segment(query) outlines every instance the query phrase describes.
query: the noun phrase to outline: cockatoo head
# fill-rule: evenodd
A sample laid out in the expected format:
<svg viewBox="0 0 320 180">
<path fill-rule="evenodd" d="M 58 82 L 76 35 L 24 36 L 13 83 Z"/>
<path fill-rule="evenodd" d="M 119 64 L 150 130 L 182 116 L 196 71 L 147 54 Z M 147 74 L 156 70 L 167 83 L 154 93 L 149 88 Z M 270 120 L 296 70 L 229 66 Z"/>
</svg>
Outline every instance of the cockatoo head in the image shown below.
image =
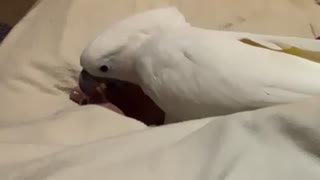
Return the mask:
<svg viewBox="0 0 320 180">
<path fill-rule="evenodd" d="M 114 79 L 123 81 L 134 82 L 133 59 L 130 52 L 134 52 L 143 42 L 152 36 L 157 33 L 171 30 L 188 25 L 184 17 L 176 8 L 170 7 L 168 8 L 164 8 L 147 11 L 133 16 L 112 25 L 86 46 L 81 55 L 80 62 L 83 69 L 80 78 L 80 88 L 81 86 L 81 79 L 92 80 Z"/>
</svg>

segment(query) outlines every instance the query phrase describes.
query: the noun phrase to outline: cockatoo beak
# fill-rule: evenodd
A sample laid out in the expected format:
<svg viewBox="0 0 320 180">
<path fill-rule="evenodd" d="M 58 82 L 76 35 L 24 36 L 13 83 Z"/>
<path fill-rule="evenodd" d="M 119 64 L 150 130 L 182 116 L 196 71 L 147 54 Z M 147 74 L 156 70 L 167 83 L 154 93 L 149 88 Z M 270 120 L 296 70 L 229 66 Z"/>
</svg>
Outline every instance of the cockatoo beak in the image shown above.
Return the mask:
<svg viewBox="0 0 320 180">
<path fill-rule="evenodd" d="M 95 96 L 93 95 L 97 94 L 97 87 L 98 87 L 104 82 L 99 78 L 95 77 L 90 74 L 85 70 L 82 70 L 79 77 L 79 86 L 82 92 L 86 94 L 86 95 L 90 97 L 91 96 Z"/>
<path fill-rule="evenodd" d="M 89 73 L 85 70 L 82 70 L 80 74 L 79 81 L 79 86 L 81 90 L 84 93 L 88 96 L 90 97 L 96 95 L 97 93 L 97 88 L 102 85 L 100 84 L 105 84 L 108 89 L 113 88 L 119 88 L 123 87 L 126 83 L 122 81 L 109 78 L 103 78 L 94 76 Z"/>
</svg>

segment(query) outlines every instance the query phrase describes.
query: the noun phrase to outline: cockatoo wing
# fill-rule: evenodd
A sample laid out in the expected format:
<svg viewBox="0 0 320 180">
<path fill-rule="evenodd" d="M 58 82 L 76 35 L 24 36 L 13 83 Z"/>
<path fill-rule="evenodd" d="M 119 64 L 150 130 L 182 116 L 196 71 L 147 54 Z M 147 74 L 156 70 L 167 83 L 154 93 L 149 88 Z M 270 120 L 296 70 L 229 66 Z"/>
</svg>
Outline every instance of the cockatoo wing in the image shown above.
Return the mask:
<svg viewBox="0 0 320 180">
<path fill-rule="evenodd" d="M 142 46 L 136 55 L 138 60 L 136 68 L 140 78 L 140 84 L 145 92 L 167 113 L 175 115 L 177 118 L 183 120 L 201 117 L 226 114 L 246 110 L 254 109 L 271 105 L 296 101 L 300 99 L 318 95 L 320 94 L 320 64 L 312 61 L 289 53 L 281 52 L 281 47 L 276 43 L 272 49 L 270 42 L 264 43 L 260 40 L 255 45 L 253 37 L 252 39 L 224 35 L 220 32 L 201 30 L 193 28 L 179 30 L 173 33 L 163 34 L 154 37 Z M 274 49 L 277 45 L 280 49 Z M 300 47 L 298 50 L 304 52 Z"/>
</svg>

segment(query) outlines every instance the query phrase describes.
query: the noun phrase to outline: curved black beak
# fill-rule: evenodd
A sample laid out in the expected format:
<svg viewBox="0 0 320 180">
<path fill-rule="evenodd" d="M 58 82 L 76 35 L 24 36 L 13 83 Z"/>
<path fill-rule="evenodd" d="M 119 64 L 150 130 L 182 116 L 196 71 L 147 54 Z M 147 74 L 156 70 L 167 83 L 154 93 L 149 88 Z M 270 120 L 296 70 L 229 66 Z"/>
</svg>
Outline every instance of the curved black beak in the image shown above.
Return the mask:
<svg viewBox="0 0 320 180">
<path fill-rule="evenodd" d="M 79 81 L 79 86 L 81 90 L 84 93 L 88 96 L 95 96 L 93 95 L 97 94 L 97 89 L 95 89 L 103 83 L 105 83 L 108 89 L 111 88 L 119 88 L 123 87 L 126 83 L 126 82 L 119 80 L 108 78 L 103 78 L 94 76 L 89 73 L 85 70 L 83 69 L 80 74 Z"/>
</svg>

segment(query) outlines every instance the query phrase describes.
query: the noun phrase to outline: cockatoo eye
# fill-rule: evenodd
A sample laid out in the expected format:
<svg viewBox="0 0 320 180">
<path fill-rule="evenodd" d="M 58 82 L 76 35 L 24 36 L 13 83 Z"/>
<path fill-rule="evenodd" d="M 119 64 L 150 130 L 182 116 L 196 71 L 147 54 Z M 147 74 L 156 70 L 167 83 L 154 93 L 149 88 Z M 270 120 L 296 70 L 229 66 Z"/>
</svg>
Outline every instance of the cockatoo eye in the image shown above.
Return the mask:
<svg viewBox="0 0 320 180">
<path fill-rule="evenodd" d="M 103 66 L 100 66 L 100 71 L 103 72 L 107 72 L 109 69 L 109 67 L 105 65 L 101 65 Z"/>
</svg>

